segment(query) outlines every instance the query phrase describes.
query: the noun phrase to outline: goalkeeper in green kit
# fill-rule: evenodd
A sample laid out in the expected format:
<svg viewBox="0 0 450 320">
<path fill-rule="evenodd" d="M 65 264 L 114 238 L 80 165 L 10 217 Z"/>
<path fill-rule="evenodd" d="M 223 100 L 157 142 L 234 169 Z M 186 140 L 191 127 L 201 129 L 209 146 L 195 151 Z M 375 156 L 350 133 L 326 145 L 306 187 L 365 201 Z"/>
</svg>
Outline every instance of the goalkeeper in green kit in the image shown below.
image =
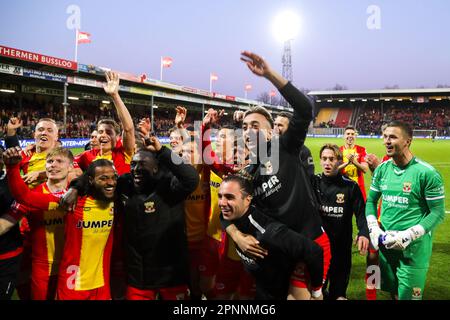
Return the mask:
<svg viewBox="0 0 450 320">
<path fill-rule="evenodd" d="M 422 299 L 430 259 L 432 251 L 432 235 L 436 227 L 443 219 L 445 214 L 444 201 L 444 188 L 442 176 L 429 164 L 415 157 L 410 150 L 412 138 L 412 130 L 408 124 L 397 121 L 391 121 L 382 133 L 387 154 L 391 159 L 380 164 L 374 172 L 369 194 L 366 205 L 366 216 L 370 234 L 371 245 L 376 249 L 380 248 L 381 289 L 389 292 L 400 300 L 418 300 Z M 381 212 L 378 224 L 377 215 L 377 201 L 382 198 Z"/>
</svg>

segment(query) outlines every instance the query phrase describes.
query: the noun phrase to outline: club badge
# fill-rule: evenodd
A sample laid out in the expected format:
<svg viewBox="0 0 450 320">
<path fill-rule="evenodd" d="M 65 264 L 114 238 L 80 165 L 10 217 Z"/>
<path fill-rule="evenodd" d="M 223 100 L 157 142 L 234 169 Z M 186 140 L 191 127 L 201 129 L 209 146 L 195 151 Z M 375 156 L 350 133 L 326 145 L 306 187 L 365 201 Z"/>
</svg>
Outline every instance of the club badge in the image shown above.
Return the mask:
<svg viewBox="0 0 450 320">
<path fill-rule="evenodd" d="M 409 193 L 411 192 L 411 188 L 412 184 L 411 182 L 404 182 L 403 185 L 403 192 L 405 193 Z"/>
<path fill-rule="evenodd" d="M 421 292 L 421 288 L 413 288 L 412 298 L 413 300 L 417 299 L 421 299 L 422 295 Z"/>
<path fill-rule="evenodd" d="M 341 204 L 345 202 L 344 197 L 345 195 L 343 193 L 339 193 L 337 194 L 336 195 L 336 203 L 337 203 Z"/>
<path fill-rule="evenodd" d="M 264 166 L 266 170 L 266 174 L 269 175 L 273 173 L 273 167 L 270 161 L 267 161 Z"/>
<path fill-rule="evenodd" d="M 155 203 L 151 201 L 149 201 L 144 203 L 145 211 L 144 209 L 145 213 L 154 213 L 156 211 L 155 207 Z"/>
</svg>

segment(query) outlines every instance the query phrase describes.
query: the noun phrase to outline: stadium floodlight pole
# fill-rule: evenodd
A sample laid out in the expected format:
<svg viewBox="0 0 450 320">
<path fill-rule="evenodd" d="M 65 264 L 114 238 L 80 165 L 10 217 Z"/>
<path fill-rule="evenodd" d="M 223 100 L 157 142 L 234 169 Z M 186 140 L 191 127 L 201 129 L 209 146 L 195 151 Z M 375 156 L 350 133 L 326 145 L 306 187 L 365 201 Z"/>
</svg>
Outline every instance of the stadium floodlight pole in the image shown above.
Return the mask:
<svg viewBox="0 0 450 320">
<path fill-rule="evenodd" d="M 77 62 L 78 46 L 78 28 L 76 28 L 76 32 L 75 33 L 76 37 L 75 44 L 75 57 L 74 61 Z"/>
<path fill-rule="evenodd" d="M 295 12 L 291 11 L 283 11 L 278 14 L 275 18 L 273 25 L 273 31 L 275 36 L 280 42 L 284 43 L 284 47 L 283 51 L 282 62 L 283 67 L 282 72 L 282 76 L 291 82 L 293 81 L 292 70 L 291 45 L 291 41 L 297 37 L 298 32 L 300 28 L 300 20 L 298 16 Z M 286 106 L 288 104 L 285 99 L 281 96 L 280 104 Z"/>
</svg>

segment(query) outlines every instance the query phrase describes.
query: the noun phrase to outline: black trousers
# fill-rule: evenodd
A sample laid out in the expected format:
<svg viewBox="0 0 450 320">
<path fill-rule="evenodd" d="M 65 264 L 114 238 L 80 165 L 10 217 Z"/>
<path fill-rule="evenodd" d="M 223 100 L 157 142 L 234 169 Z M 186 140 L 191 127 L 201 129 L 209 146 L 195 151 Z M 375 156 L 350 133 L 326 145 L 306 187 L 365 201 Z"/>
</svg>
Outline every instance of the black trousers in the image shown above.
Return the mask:
<svg viewBox="0 0 450 320">
<path fill-rule="evenodd" d="M 324 288 L 328 287 L 327 291 L 328 293 L 325 298 L 328 300 L 335 300 L 339 297 L 346 297 L 346 292 L 349 282 L 351 270 L 351 246 L 340 247 L 331 245 L 331 252 L 332 256 L 326 282 Z"/>
<path fill-rule="evenodd" d="M 10 300 L 16 287 L 21 258 L 22 258 L 22 254 L 8 259 L 0 260 L 0 300 Z"/>
</svg>

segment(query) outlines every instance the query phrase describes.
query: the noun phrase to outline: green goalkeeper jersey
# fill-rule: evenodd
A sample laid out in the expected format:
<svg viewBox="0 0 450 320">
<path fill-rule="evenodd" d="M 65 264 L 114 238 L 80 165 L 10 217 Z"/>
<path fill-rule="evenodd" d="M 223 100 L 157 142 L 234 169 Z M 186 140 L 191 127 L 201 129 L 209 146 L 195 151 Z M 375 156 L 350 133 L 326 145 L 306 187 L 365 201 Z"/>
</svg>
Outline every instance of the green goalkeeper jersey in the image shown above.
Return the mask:
<svg viewBox="0 0 450 320">
<path fill-rule="evenodd" d="M 373 176 L 366 208 L 366 215 L 376 215 L 376 204 L 381 195 L 382 203 L 380 221 L 384 230 L 405 230 L 418 224 L 422 225 L 426 232 L 432 231 L 438 223 L 442 221 L 445 215 L 444 200 L 444 187 L 441 175 L 429 164 L 415 157 L 413 157 L 409 163 L 403 168 L 396 166 L 391 159 L 380 164 L 376 169 Z"/>
</svg>

